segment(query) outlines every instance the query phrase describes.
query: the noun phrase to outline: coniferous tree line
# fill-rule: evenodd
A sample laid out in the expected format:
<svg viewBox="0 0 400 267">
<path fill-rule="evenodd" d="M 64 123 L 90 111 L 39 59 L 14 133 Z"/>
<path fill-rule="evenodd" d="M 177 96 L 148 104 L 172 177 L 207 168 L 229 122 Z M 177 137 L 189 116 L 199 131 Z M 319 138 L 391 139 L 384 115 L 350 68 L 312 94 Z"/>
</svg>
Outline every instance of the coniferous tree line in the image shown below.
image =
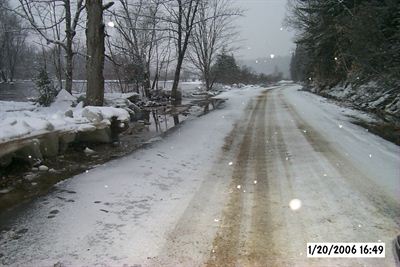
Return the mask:
<svg viewBox="0 0 400 267">
<path fill-rule="evenodd" d="M 333 86 L 341 82 L 362 83 L 370 81 L 377 81 L 386 87 L 395 87 L 399 85 L 400 71 L 400 5 L 398 0 L 291 0 L 289 4 L 289 14 L 286 19 L 287 24 L 297 31 L 296 41 L 297 47 L 293 54 L 291 64 L 291 75 L 293 80 L 316 84 L 320 88 Z"/>
<path fill-rule="evenodd" d="M 277 68 L 274 73 L 268 75 L 263 73 L 256 73 L 249 67 L 245 65 L 241 66 L 238 65 L 234 56 L 228 53 L 224 49 L 217 57 L 215 64 L 211 68 L 210 74 L 212 83 L 231 84 L 237 84 L 241 83 L 246 84 L 267 84 L 279 81 L 283 78 L 283 75 Z"/>
</svg>

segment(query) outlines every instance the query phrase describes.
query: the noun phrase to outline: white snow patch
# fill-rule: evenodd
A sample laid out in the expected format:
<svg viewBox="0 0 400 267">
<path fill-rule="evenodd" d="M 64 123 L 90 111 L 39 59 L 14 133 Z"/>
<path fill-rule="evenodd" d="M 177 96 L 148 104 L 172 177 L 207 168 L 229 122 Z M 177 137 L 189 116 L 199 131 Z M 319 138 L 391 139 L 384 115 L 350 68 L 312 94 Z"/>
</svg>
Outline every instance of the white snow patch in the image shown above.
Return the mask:
<svg viewBox="0 0 400 267">
<path fill-rule="evenodd" d="M 360 166 L 363 172 L 375 185 L 383 190 L 394 199 L 398 199 L 400 192 L 399 165 L 400 167 L 400 147 L 378 136 L 371 134 L 365 129 L 350 122 L 349 116 L 361 118 L 367 121 L 374 121 L 374 119 L 366 113 L 352 109 L 340 107 L 320 96 L 310 93 L 302 91 L 298 91 L 299 86 L 294 86 L 290 89 L 282 91 L 287 100 L 301 111 L 301 116 L 307 119 L 317 131 L 321 133 L 329 140 L 335 140 L 334 146 L 345 154 L 350 162 L 355 166 Z M 339 121 L 343 128 L 337 127 Z M 338 162 L 336 166 L 341 166 Z M 373 157 L 374 160 L 368 160 Z M 373 156 L 371 151 L 374 151 Z"/>
<path fill-rule="evenodd" d="M 4 142 L 58 130 L 78 131 L 94 129 L 95 127 L 90 123 L 101 122 L 106 124 L 110 124 L 110 119 L 114 117 L 123 122 L 130 120 L 129 113 L 124 109 L 109 107 L 86 107 L 78 106 L 72 109 L 71 105 L 75 102 L 75 97 L 71 95 L 65 90 L 61 90 L 55 102 L 49 107 L 38 107 L 32 103 L 20 102 L 14 102 L 0 101 L 0 142 Z M 97 117 L 101 121 L 96 121 Z"/>
</svg>

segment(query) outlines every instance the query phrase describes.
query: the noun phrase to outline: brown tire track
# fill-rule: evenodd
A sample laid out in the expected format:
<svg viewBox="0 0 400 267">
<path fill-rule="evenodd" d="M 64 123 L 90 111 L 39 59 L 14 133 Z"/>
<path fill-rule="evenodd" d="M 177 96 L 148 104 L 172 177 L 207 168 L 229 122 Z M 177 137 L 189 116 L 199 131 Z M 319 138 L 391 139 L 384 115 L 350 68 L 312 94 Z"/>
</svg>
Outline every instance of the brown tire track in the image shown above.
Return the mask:
<svg viewBox="0 0 400 267">
<path fill-rule="evenodd" d="M 255 161 L 254 166 L 257 182 L 256 186 L 254 188 L 252 214 L 251 230 L 249 238 L 249 252 L 247 256 L 248 265 L 253 266 L 258 266 L 265 265 L 271 255 L 271 248 L 273 243 L 272 238 L 270 220 L 271 215 L 270 208 L 269 188 L 268 161 L 271 159 L 268 159 L 266 151 L 266 128 L 270 137 L 272 130 L 270 124 L 266 125 L 267 100 L 269 91 L 265 91 L 262 96 L 261 105 L 257 122 L 256 129 L 255 143 L 256 143 L 254 154 Z"/>
<path fill-rule="evenodd" d="M 232 176 L 232 181 L 229 187 L 233 189 L 223 212 L 221 230 L 217 232 L 213 242 L 213 248 L 211 252 L 209 260 L 204 264 L 207 266 L 234 266 L 237 261 L 239 248 L 241 224 L 242 223 L 243 207 L 243 198 L 241 190 L 235 190 L 237 185 L 243 184 L 246 178 L 247 170 L 249 164 L 251 144 L 253 135 L 254 127 L 260 106 L 260 98 L 258 98 L 256 105 L 252 112 L 248 125 L 241 143 L 239 147 L 239 151 L 234 162 L 234 168 Z"/>
<path fill-rule="evenodd" d="M 222 189 L 219 187 L 223 186 L 227 171 L 226 166 L 235 156 L 246 128 L 251 118 L 254 107 L 254 101 L 251 100 L 246 107 L 244 115 L 237 121 L 233 124 L 233 128 L 225 138 L 220 154 L 208 173 L 207 177 L 204 181 L 201 186 L 176 224 L 173 230 L 168 233 L 167 238 L 157 257 L 152 260 L 151 266 L 173 266 L 190 265 L 195 261 L 192 254 L 195 251 L 201 254 L 206 249 L 205 255 L 208 255 L 208 250 L 210 238 L 205 235 L 196 240 L 190 239 L 193 232 L 198 232 L 204 225 L 201 221 L 210 212 L 209 205 L 219 205 L 213 202 L 215 195 L 220 194 L 225 187 Z M 207 220 L 212 221 L 213 217 L 209 218 L 207 216 Z"/>
</svg>

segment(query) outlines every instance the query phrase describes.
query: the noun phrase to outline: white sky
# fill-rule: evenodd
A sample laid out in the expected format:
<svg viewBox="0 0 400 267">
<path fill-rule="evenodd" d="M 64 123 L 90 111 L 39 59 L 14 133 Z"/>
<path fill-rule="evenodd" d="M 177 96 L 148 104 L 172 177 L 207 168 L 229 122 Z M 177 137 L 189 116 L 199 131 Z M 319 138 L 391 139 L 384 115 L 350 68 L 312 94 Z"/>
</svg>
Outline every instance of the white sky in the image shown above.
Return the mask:
<svg viewBox="0 0 400 267">
<path fill-rule="evenodd" d="M 232 0 L 240 7 L 245 9 L 244 16 L 237 19 L 237 24 L 239 25 L 242 42 L 241 43 L 241 47 L 236 53 L 241 59 L 251 59 L 259 57 L 269 56 L 271 54 L 284 56 L 289 55 L 294 46 L 292 41 L 293 33 L 284 28 L 281 30 L 286 11 L 286 0 Z"/>
</svg>

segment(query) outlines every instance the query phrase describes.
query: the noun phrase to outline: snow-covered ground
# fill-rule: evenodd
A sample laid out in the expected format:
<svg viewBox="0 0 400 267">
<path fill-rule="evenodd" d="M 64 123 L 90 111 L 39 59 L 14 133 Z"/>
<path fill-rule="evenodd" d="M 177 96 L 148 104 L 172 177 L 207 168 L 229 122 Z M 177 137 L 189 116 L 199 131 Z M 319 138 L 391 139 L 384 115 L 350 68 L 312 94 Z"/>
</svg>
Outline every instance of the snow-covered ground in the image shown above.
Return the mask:
<svg viewBox="0 0 400 267">
<path fill-rule="evenodd" d="M 332 141 L 335 147 L 348 157 L 348 161 L 352 161 L 357 166 L 366 173 L 366 177 L 372 177 L 376 179 L 374 182 L 385 190 L 394 199 L 400 199 L 400 151 L 399 147 L 377 136 L 370 133 L 365 129 L 350 122 L 349 116 L 359 118 L 365 121 L 374 121 L 374 118 L 365 113 L 352 109 L 340 107 L 330 102 L 326 99 L 310 93 L 290 90 L 284 92 L 289 100 L 300 111 L 300 115 L 306 117 L 310 124 L 328 139 Z"/>
<path fill-rule="evenodd" d="M 331 97 L 332 97 L 353 107 L 370 112 L 385 116 L 386 119 L 398 123 L 400 116 L 400 93 L 395 88 L 389 89 L 375 81 L 368 81 L 370 82 L 358 86 L 350 84 L 339 84 L 331 88 L 326 88 L 317 93 Z M 311 88 L 311 91 L 317 91 L 317 88 Z"/>
<path fill-rule="evenodd" d="M 230 100 L 225 109 L 216 111 L 193 121 L 188 121 L 174 134 L 155 144 L 151 149 L 141 150 L 120 160 L 111 162 L 69 180 L 56 186 L 57 190 L 49 196 L 35 201 L 13 223 L 17 231 L 24 227 L 29 230 L 19 239 L 6 242 L 0 241 L 0 250 L 6 256 L 2 263 L 50 266 L 59 261 L 73 266 L 98 264 L 113 265 L 147 261 L 156 255 L 163 245 L 161 241 L 167 238 L 168 232 L 173 230 L 177 219 L 183 214 L 190 200 L 207 177 L 209 165 L 216 160 L 225 137 L 232 128 L 234 122 L 241 117 L 249 99 L 260 93 L 261 88 L 248 88 L 224 93 Z M 60 211 L 54 218 L 47 218 L 53 210 Z M 214 222 L 214 229 L 207 229 L 212 232 L 216 231 L 218 224 Z M 67 202 L 70 198 L 75 202 Z"/>
<path fill-rule="evenodd" d="M 112 117 L 116 117 L 120 121 L 129 121 L 130 117 L 127 110 L 110 107 L 83 107 L 79 105 L 75 107 L 71 107 L 72 103 L 76 102 L 76 98 L 72 96 L 63 89 L 57 97 L 54 103 L 49 107 L 40 107 L 31 102 L 0 101 L 0 143 L 27 137 L 34 136 L 48 132 L 59 131 L 80 131 L 89 128 L 95 128 L 92 123 L 102 123 L 109 125 Z M 123 97 L 120 94 L 112 97 Z"/>
<path fill-rule="evenodd" d="M 283 85 L 266 91 L 262 88 L 248 87 L 226 91 L 220 96 L 229 98 L 226 107 L 185 123 L 165 138 L 124 158 L 110 162 L 58 184 L 52 193 L 1 217 L 0 224 L 11 228 L 0 233 L 0 264 L 19 266 L 51 266 L 58 262 L 71 266 L 197 266 L 205 264 L 209 266 L 261 266 L 267 262 L 274 266 L 329 266 L 394 266 L 391 242 L 399 230 L 399 184 L 400 151 L 398 147 L 351 124 L 345 114 L 351 112 L 329 103 L 321 97 L 298 91 L 298 86 Z M 306 242 L 386 242 L 386 259 L 366 259 L 310 260 L 306 258 Z M 291 202 L 294 198 L 302 201 L 295 211 Z"/>
</svg>

